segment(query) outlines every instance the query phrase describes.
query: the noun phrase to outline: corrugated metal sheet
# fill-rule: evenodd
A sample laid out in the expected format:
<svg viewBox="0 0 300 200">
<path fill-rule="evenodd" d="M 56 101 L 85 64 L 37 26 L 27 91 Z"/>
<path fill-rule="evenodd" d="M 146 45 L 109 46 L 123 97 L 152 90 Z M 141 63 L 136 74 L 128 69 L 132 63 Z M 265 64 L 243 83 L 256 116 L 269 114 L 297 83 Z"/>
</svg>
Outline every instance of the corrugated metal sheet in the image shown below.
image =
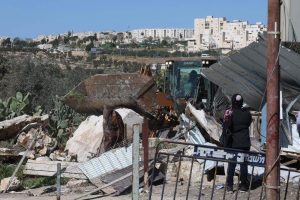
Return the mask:
<svg viewBox="0 0 300 200">
<path fill-rule="evenodd" d="M 261 41 L 253 43 L 247 47 L 242 49 L 230 56 L 222 59 L 217 63 L 208 68 L 202 70 L 202 74 L 208 79 L 221 87 L 222 87 L 224 93 L 231 96 L 235 93 L 239 93 L 242 94 L 247 104 L 256 109 L 260 108 L 263 95 L 265 91 L 266 81 L 266 74 L 267 56 L 266 58 L 267 47 L 265 39 L 261 38 Z M 280 52 L 279 60 L 281 68 L 281 83 L 283 88 L 284 102 L 285 103 L 289 102 L 293 97 L 297 96 L 300 92 L 300 55 L 285 47 L 281 47 Z M 295 104 L 295 108 L 300 108 L 300 104 Z"/>
<path fill-rule="evenodd" d="M 133 168 L 133 166 L 131 165 L 125 168 L 108 173 L 101 177 L 100 178 L 103 183 L 110 183 L 113 181 L 118 179 L 131 172 L 132 172 Z M 116 194 L 114 195 L 118 195 L 120 194 L 130 187 L 131 187 L 133 183 L 132 180 L 133 179 L 132 175 L 129 176 L 119 181 L 112 185 L 111 186 L 116 190 Z M 143 171 L 144 173 L 143 169 L 139 169 L 139 167 L 141 167 L 143 166 L 143 162 L 140 162 L 138 168 L 139 170 L 137 172 L 139 179 L 144 176 Z"/>
<path fill-rule="evenodd" d="M 79 167 L 86 176 L 90 179 L 92 179 L 115 170 L 122 169 L 129 166 L 130 165 L 132 165 L 132 145 L 128 146 L 130 147 L 124 148 L 126 147 L 111 150 L 102 154 L 98 157 L 90 160 L 79 165 Z"/>
</svg>

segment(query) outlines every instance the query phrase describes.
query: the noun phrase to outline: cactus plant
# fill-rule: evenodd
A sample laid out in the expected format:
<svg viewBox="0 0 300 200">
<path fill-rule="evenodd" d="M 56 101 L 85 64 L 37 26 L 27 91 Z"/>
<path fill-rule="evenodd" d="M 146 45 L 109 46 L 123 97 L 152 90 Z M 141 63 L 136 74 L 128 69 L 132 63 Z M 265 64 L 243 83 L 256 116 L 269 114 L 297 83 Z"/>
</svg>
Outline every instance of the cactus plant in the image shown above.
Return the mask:
<svg viewBox="0 0 300 200">
<path fill-rule="evenodd" d="M 68 129 L 77 126 L 83 121 L 85 117 L 82 115 L 76 112 L 68 106 L 63 103 L 59 98 L 60 97 L 56 97 L 55 102 L 55 106 L 50 115 L 50 127 L 52 134 L 52 136 L 56 137 L 56 138 L 60 145 L 64 146 L 69 137 L 67 128 Z"/>
<path fill-rule="evenodd" d="M 15 97 L 10 97 L 6 100 L 4 100 L 4 101 L 0 99 L 0 120 L 4 120 L 13 118 L 21 115 L 27 112 L 26 108 L 28 107 L 29 103 L 29 99 L 30 93 L 28 93 L 24 96 L 21 92 L 17 92 Z"/>
</svg>

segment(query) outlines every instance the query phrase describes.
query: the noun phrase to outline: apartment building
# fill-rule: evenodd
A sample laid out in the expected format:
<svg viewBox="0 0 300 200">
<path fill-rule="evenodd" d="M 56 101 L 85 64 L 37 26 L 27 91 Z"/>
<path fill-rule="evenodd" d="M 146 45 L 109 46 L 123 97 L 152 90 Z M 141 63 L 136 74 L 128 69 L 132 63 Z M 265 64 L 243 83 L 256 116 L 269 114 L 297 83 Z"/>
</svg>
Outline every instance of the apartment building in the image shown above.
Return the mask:
<svg viewBox="0 0 300 200">
<path fill-rule="evenodd" d="M 40 42 L 44 39 L 48 42 L 50 42 L 56 39 L 57 39 L 58 35 L 54 35 L 50 34 L 52 35 L 38 35 L 35 39 L 34 37 L 33 41 Z"/>
<path fill-rule="evenodd" d="M 95 35 L 95 32 L 89 31 L 91 32 L 78 32 L 72 33 L 72 36 L 76 36 L 80 39 L 82 39 L 86 37 L 93 36 Z M 67 35 L 67 34 L 68 33 L 64 34 Z"/>
<path fill-rule="evenodd" d="M 5 37 L 1 37 L 0 35 L 0 44 L 7 38 Z"/>
<path fill-rule="evenodd" d="M 239 49 L 244 47 L 248 45 L 252 42 L 257 40 L 258 34 L 266 30 L 266 27 L 262 23 L 250 24 L 246 21 L 235 20 L 231 22 L 227 21 L 225 17 L 218 17 L 208 16 L 205 18 L 198 18 L 194 20 L 194 38 L 196 47 L 193 48 L 189 47 L 189 49 L 193 49 L 196 51 L 215 49 L 217 48 L 226 50 Z"/>
<path fill-rule="evenodd" d="M 134 39 L 140 42 L 147 38 L 151 37 L 154 39 L 162 39 L 160 40 L 167 38 L 173 39 L 184 40 L 188 38 L 192 38 L 194 33 L 193 29 L 174 28 L 162 29 L 158 28 L 156 29 L 138 29 L 130 31 L 132 35 L 132 39 Z"/>
</svg>

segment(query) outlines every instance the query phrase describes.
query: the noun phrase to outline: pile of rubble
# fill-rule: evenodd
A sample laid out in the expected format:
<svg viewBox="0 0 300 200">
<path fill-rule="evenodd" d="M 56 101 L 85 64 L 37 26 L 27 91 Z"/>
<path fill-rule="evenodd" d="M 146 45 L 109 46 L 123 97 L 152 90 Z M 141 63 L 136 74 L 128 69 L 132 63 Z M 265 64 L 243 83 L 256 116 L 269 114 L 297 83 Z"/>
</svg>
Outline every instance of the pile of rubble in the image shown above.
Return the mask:
<svg viewBox="0 0 300 200">
<path fill-rule="evenodd" d="M 6 138 L 1 134 L 9 132 L 7 139 L 14 139 L 15 143 L 12 148 L 0 148 L 0 157 L 4 159 L 14 156 L 21 159 L 19 163 L 20 165 L 25 163 L 23 174 L 30 176 L 55 176 L 57 173 L 57 164 L 60 163 L 62 168 L 61 176 L 73 179 L 85 180 L 89 179 L 88 171 L 84 172 L 84 166 L 88 165 L 90 161 L 97 156 L 97 159 L 101 159 L 101 155 L 99 154 L 99 150 L 103 144 L 103 116 L 90 116 L 84 121 L 80 125 L 68 140 L 64 149 L 60 149 L 56 138 L 51 137 L 48 130 L 48 116 L 37 117 L 23 116 L 0 122 L 0 136 L 3 141 Z M 143 117 L 131 110 L 127 109 L 116 109 L 121 116 L 126 129 L 126 140 L 128 143 L 132 142 L 132 138 L 133 124 L 139 124 L 142 128 Z M 1 191 L 11 191 L 20 189 L 20 182 L 15 176 L 5 178 L 1 182 Z M 121 144 L 117 144 L 115 148 L 102 155 L 102 158 L 109 155 L 111 160 L 120 152 L 127 154 L 129 159 L 132 145 L 128 144 L 123 149 Z M 118 166 L 115 162 L 116 168 L 106 169 L 106 172 L 111 172 L 111 170 L 121 169 L 132 164 L 129 160 L 127 164 Z M 99 186 L 99 182 L 94 184 Z"/>
<path fill-rule="evenodd" d="M 126 139 L 126 143 L 118 144 L 113 143 L 110 149 L 101 153 L 101 148 L 104 143 L 104 133 L 103 116 L 90 116 L 84 121 L 80 125 L 67 142 L 64 149 L 60 149 L 56 138 L 51 137 L 47 129 L 48 123 L 47 116 L 39 117 L 34 117 L 35 121 L 30 120 L 26 117 L 27 121 L 13 133 L 11 132 L 9 138 L 15 138 L 15 144 L 13 149 L 0 148 L 1 157 L 15 156 L 21 158 L 19 164 L 24 164 L 26 159 L 23 174 L 30 176 L 45 176 L 52 177 L 58 174 L 57 167 L 59 163 L 62 170 L 58 172 L 63 177 L 70 178 L 72 181 L 68 183 L 68 187 L 89 182 L 98 188 L 88 194 L 101 191 L 103 195 L 111 194 L 118 195 L 130 188 L 132 186 L 133 152 L 133 129 L 134 125 L 139 125 L 139 133 L 141 133 L 144 120 L 142 116 L 129 109 L 116 109 L 125 125 Z M 180 125 L 175 128 L 176 133 L 172 141 L 188 142 L 197 145 L 205 145 L 213 148 L 217 146 L 217 142 L 221 132 L 221 126 L 213 117 L 208 115 L 202 110 L 198 110 L 188 103 L 186 113 L 180 115 Z M 153 181 L 160 181 L 164 178 L 169 183 L 179 181 L 181 185 L 186 183 L 189 179 L 190 165 L 188 161 L 178 161 L 178 159 L 171 160 L 167 166 L 165 158 L 162 158 L 161 163 L 154 166 L 149 162 L 149 174 L 153 171 L 159 171 Z M 227 164 L 220 166 L 213 161 L 207 162 L 203 167 L 203 160 L 196 159 L 198 164 L 194 164 L 193 169 L 201 174 L 206 174 L 208 180 L 208 172 L 217 168 L 221 167 L 226 169 Z M 194 150 L 188 146 L 177 145 L 168 147 L 166 146 L 160 151 L 171 153 L 175 155 L 185 152 L 186 155 L 193 156 Z M 2 179 L 0 190 L 5 191 L 20 189 L 20 181 L 13 176 Z M 13 119 L 4 122 L 0 122 L 0 139 L 1 133 L 21 123 L 19 119 Z M 149 139 L 148 160 L 154 160 L 155 148 L 158 143 L 158 138 Z M 160 140 L 168 135 L 169 129 L 162 131 L 158 136 Z M 143 170 L 144 159 L 140 160 L 140 172 Z M 197 184 L 197 177 L 192 177 L 191 184 Z M 255 172 L 258 175 L 262 175 L 264 170 L 260 169 Z M 145 145 L 140 143 L 140 149 L 145 150 Z M 260 149 L 254 145 L 251 150 L 256 150 Z M 260 122 L 256 118 L 255 123 Z M 140 173 L 140 179 L 144 174 Z M 296 173 L 293 177 L 299 177 Z M 290 159 L 285 161 L 291 163 Z M 140 151 L 140 156 L 144 153 Z M 18 166 L 15 171 L 19 171 Z"/>
<path fill-rule="evenodd" d="M 46 132 L 45 130 L 40 130 L 40 128 L 32 128 L 27 131 L 22 131 L 19 136 L 18 136 L 16 145 L 13 147 L 18 148 L 30 149 L 29 153 L 26 156 L 27 158 L 32 159 L 37 159 L 41 157 L 49 156 L 57 147 L 57 141 L 55 138 L 51 138 Z M 33 142 L 33 144 L 31 148 L 30 147 Z"/>
</svg>

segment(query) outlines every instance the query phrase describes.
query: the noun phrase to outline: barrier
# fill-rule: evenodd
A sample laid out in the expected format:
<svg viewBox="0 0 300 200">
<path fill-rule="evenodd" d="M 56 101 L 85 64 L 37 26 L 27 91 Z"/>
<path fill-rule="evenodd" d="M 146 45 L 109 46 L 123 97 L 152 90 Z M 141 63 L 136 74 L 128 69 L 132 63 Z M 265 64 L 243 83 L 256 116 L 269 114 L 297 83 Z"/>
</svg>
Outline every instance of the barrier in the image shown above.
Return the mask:
<svg viewBox="0 0 300 200">
<path fill-rule="evenodd" d="M 157 146 L 154 161 L 154 166 L 164 163 L 166 171 L 164 172 L 165 176 L 161 185 L 153 186 L 154 175 L 150 177 L 150 181 L 149 200 L 154 199 L 215 199 L 213 198 L 220 199 L 265 199 L 264 180 L 264 176 L 265 154 L 256 152 L 239 150 L 214 146 L 200 145 L 189 143 L 174 141 L 162 141 Z M 218 170 L 227 165 L 228 163 L 247 164 L 248 168 L 248 175 L 249 189 L 245 193 L 241 194 L 239 184 L 236 185 L 237 188 L 233 194 L 228 194 L 226 191 L 226 175 L 218 175 Z M 296 170 L 285 168 L 281 168 L 280 172 L 286 183 L 281 183 L 281 187 L 280 191 L 281 195 L 281 199 L 299 199 L 300 183 L 299 184 L 300 172 Z M 181 184 L 180 176 L 181 166 L 183 161 L 190 163 L 190 167 L 187 181 L 187 186 L 183 187 Z M 177 152 L 169 152 L 161 148 L 163 146 L 182 146 L 182 149 L 192 149 L 192 153 L 188 153 L 184 150 Z M 169 177 L 168 169 L 171 163 L 177 163 L 176 176 L 176 181 L 167 181 L 173 177 Z M 204 193 L 203 189 L 204 177 L 205 173 L 208 177 L 210 174 L 212 180 L 209 186 Z M 222 176 L 224 179 L 224 185 L 216 185 L 216 178 Z M 197 171 L 193 171 L 195 162 L 199 162 L 202 170 Z M 199 177 L 199 184 L 191 184 L 191 179 L 194 179 Z M 255 185 L 259 184 L 254 191 L 254 177 L 255 179 Z M 293 179 L 293 185 L 292 187 L 289 180 Z M 240 182 L 240 175 L 238 175 L 238 183 Z M 159 189 L 161 194 L 157 197 Z M 200 177 L 194 176 L 200 173 Z M 152 194 L 155 188 L 155 196 Z M 181 194 L 177 194 L 179 190 Z M 211 190 L 209 193 L 207 189 Z M 225 189 L 219 189 L 223 187 Z"/>
</svg>

